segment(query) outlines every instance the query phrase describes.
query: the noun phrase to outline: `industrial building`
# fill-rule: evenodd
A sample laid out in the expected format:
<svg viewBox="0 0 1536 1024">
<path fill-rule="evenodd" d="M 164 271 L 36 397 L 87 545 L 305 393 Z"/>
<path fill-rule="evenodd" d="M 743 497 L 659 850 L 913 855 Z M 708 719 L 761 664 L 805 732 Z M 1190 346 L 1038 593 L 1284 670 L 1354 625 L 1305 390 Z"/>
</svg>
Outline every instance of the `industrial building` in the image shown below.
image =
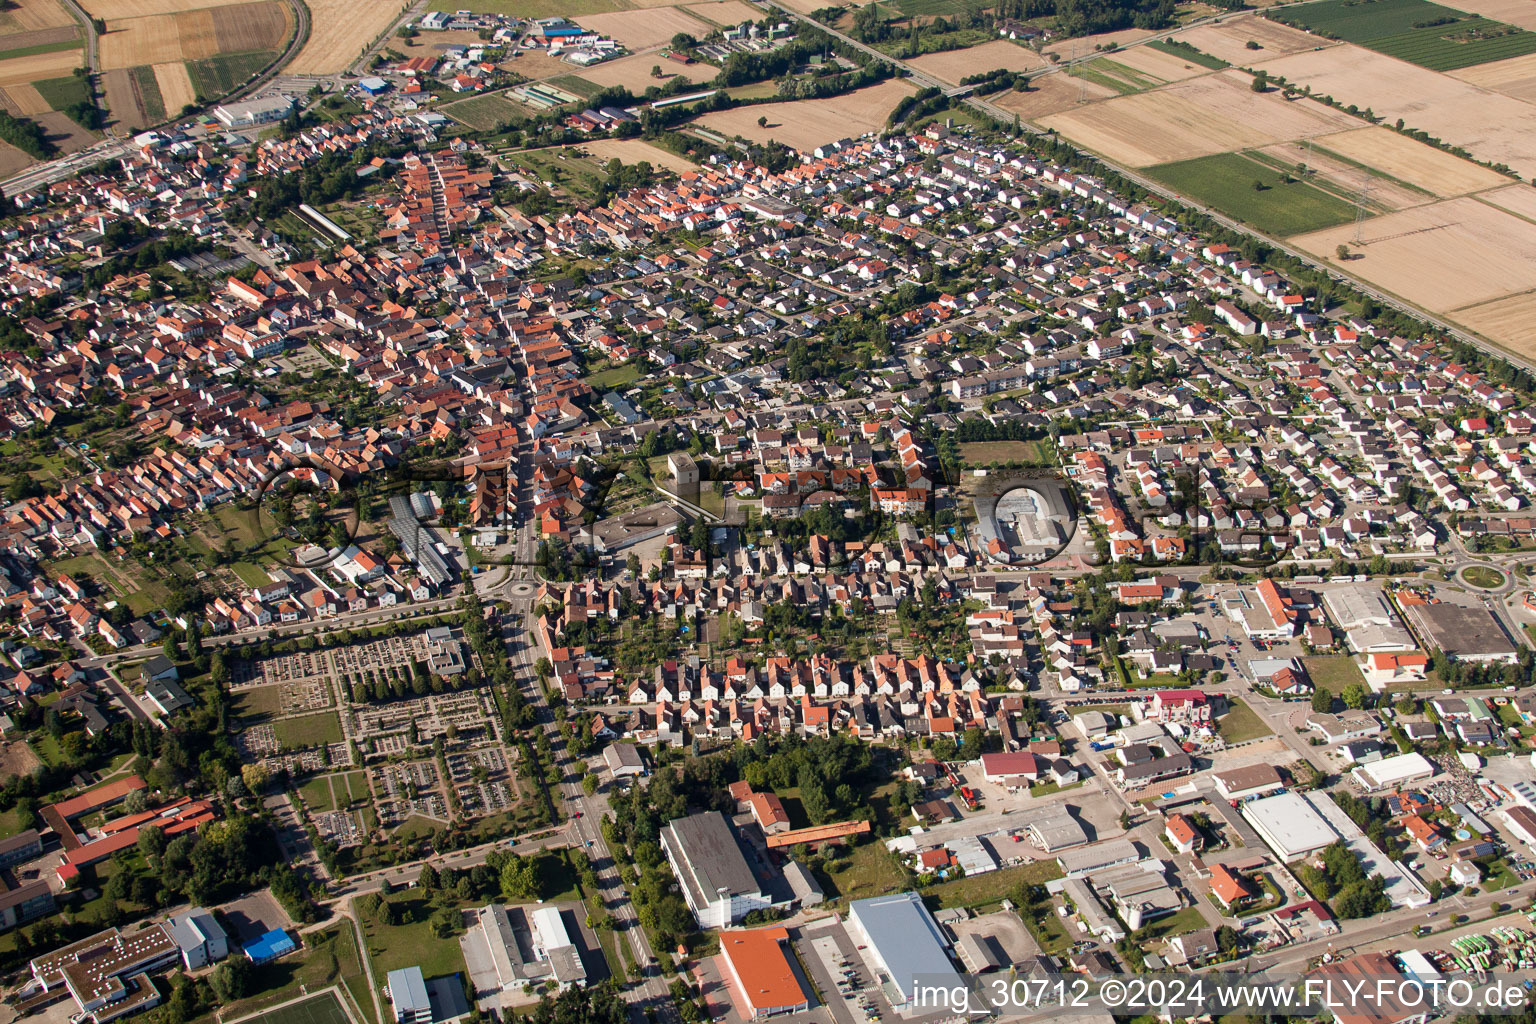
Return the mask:
<svg viewBox="0 0 1536 1024">
<path fill-rule="evenodd" d="M 1217 792 L 1228 801 L 1241 801 L 1269 795 L 1284 788 L 1283 780 L 1274 766 L 1262 763 L 1254 765 L 1211 773 Z"/>
<path fill-rule="evenodd" d="M 751 868 L 726 817 L 719 811 L 709 811 L 674 820 L 661 830 L 661 844 L 680 883 L 686 901 L 701 928 L 725 928 L 741 920 L 749 911 L 771 907 L 772 898 L 766 895 Z"/>
<path fill-rule="evenodd" d="M 391 516 L 386 526 L 400 543 L 401 550 L 415 565 L 423 581 L 435 588 L 440 588 L 451 582 L 451 574 L 437 549 L 436 540 L 431 530 L 420 522 L 409 499 L 405 495 L 397 494 L 390 498 Z"/>
<path fill-rule="evenodd" d="M 1403 626 L 1384 595 L 1379 584 L 1367 583 L 1332 587 L 1322 593 L 1323 605 L 1334 623 L 1344 630 L 1349 648 L 1358 653 L 1412 651 L 1415 647 L 1412 636 Z"/>
<path fill-rule="evenodd" d="M 232 128 L 248 127 L 282 120 L 294 107 L 296 101 L 290 97 L 278 95 L 216 106 L 213 111 L 214 117 L 225 126 Z"/>
<path fill-rule="evenodd" d="M 1082 846 L 1088 842 L 1088 835 L 1082 825 L 1072 816 L 1068 807 L 1064 805 L 1056 805 L 1032 814 L 1028 826 L 1028 832 L 1034 845 L 1047 853 L 1053 853 L 1059 850 Z"/>
<path fill-rule="evenodd" d="M 1343 838 L 1318 811 L 1314 803 L 1305 795 L 1288 792 L 1251 801 L 1243 805 L 1241 814 L 1283 862 L 1287 863 L 1316 852 Z"/>
<path fill-rule="evenodd" d="M 586 971 L 580 956 L 580 949 L 570 940 L 561 909 L 555 906 L 544 906 L 533 911 L 530 916 L 535 942 L 535 954 L 540 960 L 547 962 L 558 987 L 562 989 L 586 982 Z"/>
<path fill-rule="evenodd" d="M 1081 848 L 1068 851 L 1058 856 L 1057 860 L 1065 875 L 1069 877 L 1081 876 L 1115 867 L 1136 863 L 1143 856 L 1134 842 L 1125 838 L 1116 838 Z"/>
<path fill-rule="evenodd" d="M 1411 605 L 1406 609 L 1413 625 L 1428 646 L 1438 649 L 1450 659 L 1478 663 L 1504 662 L 1513 664 L 1517 659 L 1517 648 L 1490 610 L 1480 605 L 1462 605 L 1447 601 Z"/>
<path fill-rule="evenodd" d="M 1437 771 L 1433 763 L 1416 751 L 1389 757 L 1356 767 L 1351 774 L 1366 790 L 1371 791 L 1386 788 L 1394 788 L 1431 778 Z"/>
<path fill-rule="evenodd" d="M 783 926 L 741 931 L 723 931 L 720 936 L 722 954 L 729 982 L 740 1006 L 750 1011 L 751 1019 L 807 1010 L 810 1004 L 785 947 L 789 941 L 789 933 Z"/>
<path fill-rule="evenodd" d="M 888 985 L 893 1006 L 899 1008 L 913 1002 L 918 979 L 925 985 L 954 988 L 965 984 L 949 958 L 947 939 L 915 891 L 853 901 L 848 907 L 848 930 L 857 943 L 866 947 L 867 959 L 880 982 Z"/>
</svg>

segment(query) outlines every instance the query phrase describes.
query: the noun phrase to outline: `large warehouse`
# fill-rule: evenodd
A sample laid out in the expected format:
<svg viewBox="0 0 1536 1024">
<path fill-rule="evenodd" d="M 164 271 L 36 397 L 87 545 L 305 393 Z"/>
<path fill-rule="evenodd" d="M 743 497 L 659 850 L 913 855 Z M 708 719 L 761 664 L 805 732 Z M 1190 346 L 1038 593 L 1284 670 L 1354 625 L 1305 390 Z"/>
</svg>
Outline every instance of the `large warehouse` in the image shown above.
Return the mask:
<svg viewBox="0 0 1536 1024">
<path fill-rule="evenodd" d="M 749 911 L 771 907 L 771 898 L 764 894 L 738 843 L 730 824 L 721 812 L 709 811 L 674 820 L 661 830 L 661 844 L 680 883 L 688 905 L 702 929 L 724 928 L 741 920 Z"/>
<path fill-rule="evenodd" d="M 1500 623 L 1488 609 L 1480 605 L 1461 605 L 1446 600 L 1434 603 L 1410 605 L 1407 610 L 1414 627 L 1429 646 L 1437 648 L 1453 660 L 1476 662 L 1516 662 L 1518 650 Z"/>
<path fill-rule="evenodd" d="M 1283 862 L 1290 862 L 1325 848 L 1342 837 L 1307 798 L 1299 794 L 1288 792 L 1247 802 L 1242 806 L 1241 813 Z"/>
<path fill-rule="evenodd" d="M 789 932 L 783 927 L 721 932 L 721 950 L 732 986 L 741 1006 L 750 1009 L 752 1019 L 784 1013 L 800 1012 L 809 1008 L 809 1002 L 784 947 L 789 941 Z"/>
<path fill-rule="evenodd" d="M 965 984 L 949 958 L 945 936 L 915 891 L 854 901 L 849 906 L 849 931 L 858 944 L 867 945 L 873 967 L 899 992 L 900 1000 L 891 1000 L 898 1007 L 912 1002 L 917 983 L 949 989 Z"/>
</svg>

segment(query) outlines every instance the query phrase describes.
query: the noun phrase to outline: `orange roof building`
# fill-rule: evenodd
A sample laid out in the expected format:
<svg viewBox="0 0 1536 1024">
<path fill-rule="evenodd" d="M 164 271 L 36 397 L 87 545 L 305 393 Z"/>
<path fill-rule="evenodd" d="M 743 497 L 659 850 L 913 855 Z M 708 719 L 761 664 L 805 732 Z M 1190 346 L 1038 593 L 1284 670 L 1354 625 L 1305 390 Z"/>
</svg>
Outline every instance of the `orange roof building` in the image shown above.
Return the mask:
<svg viewBox="0 0 1536 1024">
<path fill-rule="evenodd" d="M 1224 906 L 1229 907 L 1240 900 L 1252 897 L 1255 893 L 1250 883 L 1241 876 L 1234 873 L 1221 863 L 1211 865 L 1211 891 Z"/>
<path fill-rule="evenodd" d="M 788 930 L 782 927 L 720 932 L 721 958 L 737 1007 L 744 1019 L 756 1019 L 777 1014 L 803 1011 L 809 1009 L 809 1001 L 796 976 L 784 948 L 789 939 Z"/>
</svg>

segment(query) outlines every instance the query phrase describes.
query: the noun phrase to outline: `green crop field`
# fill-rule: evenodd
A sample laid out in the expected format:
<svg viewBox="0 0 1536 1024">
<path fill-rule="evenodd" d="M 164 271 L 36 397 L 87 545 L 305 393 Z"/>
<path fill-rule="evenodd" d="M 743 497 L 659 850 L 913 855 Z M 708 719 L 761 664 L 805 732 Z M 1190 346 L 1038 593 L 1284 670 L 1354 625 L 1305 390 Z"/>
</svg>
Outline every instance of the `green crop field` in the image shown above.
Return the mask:
<svg viewBox="0 0 1536 1024">
<path fill-rule="evenodd" d="M 1283 237 L 1317 230 L 1352 221 L 1356 208 L 1345 200 L 1301 181 L 1284 182 L 1282 172 L 1233 152 L 1155 166 L 1145 170 L 1148 175 L 1179 192 L 1269 234 Z"/>
<path fill-rule="evenodd" d="M 1433 70 L 1447 71 L 1536 52 L 1536 34 L 1424 0 L 1328 0 L 1272 12 L 1269 16 L 1275 20 L 1333 38 L 1344 40 Z"/>
<path fill-rule="evenodd" d="M 488 94 L 449 104 L 440 108 L 442 112 L 476 130 L 493 131 L 502 123 L 509 122 L 515 117 L 526 112 L 525 108 L 500 94 Z"/>
<path fill-rule="evenodd" d="M 276 59 L 277 51 L 264 51 L 224 54 L 209 58 L 187 61 L 186 66 L 191 80 L 198 95 L 209 100 L 221 97 L 232 91 Z"/>
<path fill-rule="evenodd" d="M 1210 54 L 1204 53 L 1188 43 L 1181 41 L 1156 39 L 1149 41 L 1146 45 L 1152 48 L 1186 60 L 1194 64 L 1214 70 L 1221 70 L 1230 66 L 1227 62 Z"/>
</svg>

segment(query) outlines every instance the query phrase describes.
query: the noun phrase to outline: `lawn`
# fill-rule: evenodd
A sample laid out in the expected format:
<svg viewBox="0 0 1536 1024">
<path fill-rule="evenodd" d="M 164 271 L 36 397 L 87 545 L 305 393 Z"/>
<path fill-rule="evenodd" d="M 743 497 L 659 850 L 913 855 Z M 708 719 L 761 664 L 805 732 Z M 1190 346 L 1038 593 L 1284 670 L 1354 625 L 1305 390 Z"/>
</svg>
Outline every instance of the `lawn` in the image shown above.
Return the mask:
<svg viewBox="0 0 1536 1024">
<path fill-rule="evenodd" d="M 488 94 L 449 104 L 439 108 L 441 112 L 460 121 L 471 128 L 482 131 L 494 131 L 501 125 L 526 112 L 526 108 L 500 94 Z"/>
<path fill-rule="evenodd" d="M 243 1024 L 348 1024 L 349 1018 L 333 993 L 322 993 L 312 998 L 243 1020 Z"/>
<path fill-rule="evenodd" d="M 339 743 L 342 739 L 342 731 L 339 716 L 335 711 L 278 720 L 272 724 L 279 744 L 284 748 L 297 748 L 317 746 L 323 743 Z"/>
<path fill-rule="evenodd" d="M 127 562 L 113 564 L 98 553 L 92 552 L 50 563 L 56 571 L 73 575 L 82 580 L 94 579 L 107 597 L 123 601 L 135 615 L 149 614 L 163 606 L 170 595 L 168 587 L 149 575 L 149 570 Z"/>
<path fill-rule="evenodd" d="M 1223 739 L 1230 745 L 1270 735 L 1272 731 L 1254 710 L 1240 699 L 1229 698 L 1227 712 L 1218 719 L 1218 730 Z"/>
<path fill-rule="evenodd" d="M 281 713 L 281 684 L 271 684 L 241 690 L 236 693 L 231 710 L 248 724 L 259 722 Z"/>
<path fill-rule="evenodd" d="M 1461 570 L 1460 574 L 1463 581 L 1471 586 L 1486 589 L 1494 589 L 1503 585 L 1506 580 L 1505 575 L 1497 569 L 1480 565 L 1471 565 Z"/>
<path fill-rule="evenodd" d="M 1483 890 L 1489 892 L 1495 892 L 1520 883 L 1520 879 L 1503 858 L 1497 857 L 1478 861 L 1484 872 L 1484 877 L 1480 885 Z"/>
<path fill-rule="evenodd" d="M 822 874 L 821 881 L 829 899 L 858 899 L 893 892 L 907 887 L 906 874 L 895 857 L 879 842 L 871 841 L 857 846 L 849 853 L 828 862 L 828 870 Z"/>
<path fill-rule="evenodd" d="M 589 387 L 598 392 L 605 392 L 625 387 L 638 381 L 642 375 L 640 367 L 632 363 L 619 364 L 588 375 L 585 379 Z"/>
<path fill-rule="evenodd" d="M 233 571 L 243 582 L 252 587 L 264 587 L 272 582 L 269 575 L 259 567 L 249 562 L 237 561 L 232 564 Z"/>
<path fill-rule="evenodd" d="M 590 200 L 595 198 L 597 188 L 607 181 L 607 174 L 601 162 L 564 147 L 543 149 L 512 151 L 501 157 L 504 163 L 515 167 L 551 186 L 562 187 L 577 199 Z"/>
<path fill-rule="evenodd" d="M 397 906 L 402 924 L 394 926 L 383 926 L 373 919 L 358 915 L 362 921 L 369 954 L 372 958 L 374 976 L 382 980 L 389 971 L 416 966 L 420 967 L 424 977 L 431 978 L 460 973 L 465 970 L 460 944 L 455 939 L 441 940 L 433 935 L 428 921 L 435 908 L 429 899 L 413 890 L 407 890 L 384 898 Z"/>
<path fill-rule="evenodd" d="M 930 886 L 923 890 L 925 900 L 936 899 L 941 907 L 948 909 L 957 907 L 974 908 L 988 907 L 999 903 L 1020 885 L 1041 885 L 1061 877 L 1063 873 L 1055 860 L 1042 860 Z"/>
<path fill-rule="evenodd" d="M 1273 20 L 1354 43 L 1435 71 L 1448 71 L 1536 52 L 1536 34 L 1424 0 L 1328 0 L 1269 13 Z"/>
<path fill-rule="evenodd" d="M 1327 689 L 1337 698 L 1344 688 L 1353 683 L 1364 683 L 1363 677 L 1357 665 L 1347 655 L 1303 658 L 1303 662 L 1308 674 L 1315 686 Z"/>
<path fill-rule="evenodd" d="M 333 798 L 329 776 L 321 776 L 310 780 L 300 788 L 300 794 L 311 813 L 323 813 L 337 809 L 337 800 Z"/>
<path fill-rule="evenodd" d="M 247 990 L 258 994 L 219 1007 L 199 1021 L 227 1020 L 232 1022 L 245 1018 L 242 1024 L 349 1024 L 350 1019 L 332 995 L 322 994 L 277 1010 L 261 1011 L 334 984 L 341 984 L 356 1007 L 361 1008 L 365 1024 L 373 1024 L 372 1004 L 352 927 L 348 924 L 342 927 L 304 935 L 302 952 L 251 967 Z"/>
<path fill-rule="evenodd" d="M 1147 169 L 1146 174 L 1188 197 L 1269 234 L 1282 237 L 1323 229 L 1354 220 L 1356 206 L 1301 180 L 1283 180 L 1290 175 L 1237 153 L 1225 153 L 1155 166 Z"/>
<path fill-rule="evenodd" d="M 88 102 L 90 98 L 86 86 L 85 80 L 81 77 L 70 75 L 35 82 L 34 87 L 43 98 L 54 110 L 63 110 L 74 105 Z M 79 46 L 77 42 L 70 46 Z"/>
<path fill-rule="evenodd" d="M 1049 441 L 1030 440 L 1026 441 L 993 441 L 971 442 L 958 445 L 960 457 L 966 465 L 986 465 L 994 462 L 1002 464 L 1019 463 L 1030 465 L 1054 465 L 1055 461 Z"/>
<path fill-rule="evenodd" d="M 1142 942 L 1184 934 L 1205 927 L 1207 922 L 1198 907 L 1190 906 L 1152 922 L 1136 932 L 1133 937 Z"/>
</svg>

